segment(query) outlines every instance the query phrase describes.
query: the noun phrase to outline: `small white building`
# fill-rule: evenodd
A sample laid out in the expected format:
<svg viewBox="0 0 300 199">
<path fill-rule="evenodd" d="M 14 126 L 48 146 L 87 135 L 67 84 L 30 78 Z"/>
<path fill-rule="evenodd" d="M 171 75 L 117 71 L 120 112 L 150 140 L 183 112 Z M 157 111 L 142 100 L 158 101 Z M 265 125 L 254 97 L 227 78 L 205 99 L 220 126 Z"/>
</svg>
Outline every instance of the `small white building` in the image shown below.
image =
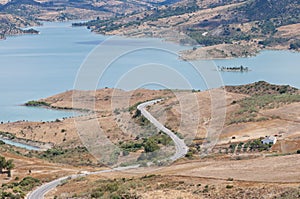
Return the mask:
<svg viewBox="0 0 300 199">
<path fill-rule="evenodd" d="M 204 32 L 203 34 L 202 32 L 202 36 L 207 36 L 208 32 Z"/>
<path fill-rule="evenodd" d="M 277 140 L 278 139 L 274 136 L 267 136 L 267 137 L 262 140 L 261 139 L 262 144 L 276 144 Z"/>
</svg>

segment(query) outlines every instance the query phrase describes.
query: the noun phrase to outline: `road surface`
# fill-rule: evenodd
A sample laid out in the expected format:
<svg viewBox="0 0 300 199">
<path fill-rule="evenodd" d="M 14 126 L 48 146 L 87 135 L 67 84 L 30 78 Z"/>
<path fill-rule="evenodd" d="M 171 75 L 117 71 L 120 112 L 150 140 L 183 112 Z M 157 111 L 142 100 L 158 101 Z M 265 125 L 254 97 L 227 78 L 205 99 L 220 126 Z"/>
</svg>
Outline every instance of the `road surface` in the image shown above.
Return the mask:
<svg viewBox="0 0 300 199">
<path fill-rule="evenodd" d="M 140 110 L 142 115 L 147 119 L 156 127 L 170 137 L 173 141 L 175 145 L 176 151 L 174 155 L 170 157 L 170 160 L 174 161 L 185 156 L 187 154 L 188 150 L 188 148 L 185 143 L 183 139 L 181 139 L 174 133 L 169 129 L 164 126 L 149 113 L 146 109 L 146 107 L 154 104 L 160 101 L 162 101 L 161 99 L 157 99 L 155 100 L 149 101 L 141 104 L 137 106 L 137 109 Z"/>
<path fill-rule="evenodd" d="M 134 166 L 120 167 L 112 169 L 102 170 L 94 172 L 87 172 L 79 174 L 75 174 L 73 175 L 67 176 L 54 180 L 43 185 L 39 187 L 35 190 L 28 194 L 27 199 L 40 199 L 44 198 L 44 195 L 48 192 L 55 188 L 59 185 L 64 181 L 69 179 L 73 179 L 89 175 L 105 173 L 117 171 L 121 171 L 125 170 L 134 169 L 138 168 L 140 165 L 132 165 Z"/>
<path fill-rule="evenodd" d="M 138 105 L 137 109 L 140 110 L 142 115 L 161 131 L 165 133 L 167 135 L 172 139 L 175 145 L 176 151 L 174 155 L 170 157 L 170 160 L 174 161 L 186 155 L 188 151 L 188 148 L 184 142 L 185 141 L 181 139 L 175 134 L 170 130 L 164 126 L 149 113 L 146 109 L 149 106 L 161 101 L 161 99 L 156 99 L 158 100 L 154 100 L 143 103 L 139 105 Z M 63 182 L 63 181 L 89 175 L 104 173 L 116 171 L 120 171 L 139 168 L 138 167 L 141 165 L 132 165 L 134 166 L 121 167 L 93 172 L 86 172 L 84 173 L 67 176 L 54 180 L 43 185 L 39 187 L 38 188 L 27 195 L 27 199 L 40 199 L 44 198 L 44 195 L 48 192 L 55 188 Z"/>
</svg>

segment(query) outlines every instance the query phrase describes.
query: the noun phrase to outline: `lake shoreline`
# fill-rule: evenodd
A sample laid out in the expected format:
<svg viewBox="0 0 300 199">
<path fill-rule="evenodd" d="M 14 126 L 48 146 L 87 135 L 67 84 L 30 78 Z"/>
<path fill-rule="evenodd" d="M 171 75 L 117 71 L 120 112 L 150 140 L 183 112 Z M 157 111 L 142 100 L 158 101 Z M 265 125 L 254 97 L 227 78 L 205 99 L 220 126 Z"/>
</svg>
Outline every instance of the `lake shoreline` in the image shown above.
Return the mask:
<svg viewBox="0 0 300 199">
<path fill-rule="evenodd" d="M 52 110 L 69 110 L 65 108 L 50 107 L 51 111 L 46 111 L 24 108 L 18 105 L 32 99 L 41 99 L 46 96 L 72 89 L 76 75 L 82 64 L 82 60 L 86 58 L 89 54 L 101 41 L 105 41 L 106 37 L 103 37 L 99 34 L 93 34 L 84 27 L 71 28 L 71 22 L 45 22 L 38 30 L 42 33 L 36 36 L 22 37 L 16 37 L 12 39 L 8 39 L 0 45 L 1 55 L 1 65 L 11 67 L 5 67 L 6 73 L 1 75 L 2 85 L 12 85 L 9 89 L 2 87 L 4 97 L 1 103 L 3 110 L 1 121 L 52 121 L 57 118 L 72 117 L 70 113 L 65 114 L 61 112 L 56 112 Z M 234 85 L 250 83 L 259 80 L 264 80 L 276 84 L 288 84 L 300 88 L 298 77 L 295 76 L 299 70 L 297 64 L 299 61 L 299 54 L 289 51 L 271 51 L 268 49 L 262 49 L 256 57 L 225 59 L 219 59 L 209 60 L 212 62 L 211 66 L 199 68 L 208 75 L 215 75 L 216 71 L 216 66 L 238 66 L 242 65 L 247 66 L 252 69 L 252 72 L 247 74 L 229 73 L 222 73 L 220 77 L 225 85 Z M 134 60 L 135 64 L 144 64 L 144 62 L 156 62 L 168 66 L 182 74 L 190 83 L 192 88 L 196 90 L 204 90 L 208 88 L 204 81 L 205 77 L 201 79 L 190 63 L 179 59 L 177 54 L 163 54 L 156 51 L 147 52 L 147 57 L 143 51 L 128 56 L 128 58 L 124 57 L 124 60 L 110 66 L 110 72 L 103 79 L 103 83 L 97 87 L 102 88 L 107 87 L 114 88 L 118 79 L 124 74 L 132 69 L 130 62 Z M 105 47 L 103 53 L 106 53 L 124 46 L 132 45 L 137 48 L 156 45 L 163 49 L 172 49 L 177 52 L 181 50 L 188 49 L 168 41 L 160 39 L 155 41 L 139 39 L 138 41 L 131 43 L 135 39 L 122 42 L 122 38 L 118 38 Z M 14 71 L 23 70 L 26 75 L 19 75 Z M 23 82 L 29 82 L 22 84 L 16 84 L 16 79 Z M 8 50 L 5 45 L 11 46 Z M 42 46 L 39 42 L 45 42 Z M 62 62 L 61 56 L 65 57 Z M 292 76 L 289 71 L 293 71 Z M 154 87 L 149 86 L 150 89 Z"/>
<path fill-rule="evenodd" d="M 140 38 L 146 38 L 161 39 L 166 42 L 174 43 L 178 45 L 182 45 L 189 46 L 191 49 L 180 51 L 179 54 L 180 54 L 179 58 L 185 61 L 209 60 L 224 59 L 245 58 L 257 56 L 261 51 L 266 50 L 282 50 L 289 51 L 300 52 L 300 49 L 296 50 L 290 49 L 287 43 L 280 45 L 274 46 L 264 46 L 254 42 L 241 41 L 235 42 L 231 44 L 224 44 L 226 43 L 221 44 L 204 46 L 195 49 L 195 45 L 199 46 L 199 44 L 194 41 L 190 41 L 184 44 L 180 42 L 181 39 L 185 39 L 187 37 L 177 33 L 176 37 L 166 34 L 150 36 L 146 34 L 142 33 L 137 35 L 133 34 L 125 34 L 118 30 L 110 32 L 101 32 L 91 29 L 90 32 L 101 35 L 106 36 L 119 36 L 127 38 L 135 39 Z M 82 26 L 88 29 L 86 25 L 74 26 L 71 27 L 80 27 Z M 188 40 L 192 40 L 189 37 Z"/>
</svg>

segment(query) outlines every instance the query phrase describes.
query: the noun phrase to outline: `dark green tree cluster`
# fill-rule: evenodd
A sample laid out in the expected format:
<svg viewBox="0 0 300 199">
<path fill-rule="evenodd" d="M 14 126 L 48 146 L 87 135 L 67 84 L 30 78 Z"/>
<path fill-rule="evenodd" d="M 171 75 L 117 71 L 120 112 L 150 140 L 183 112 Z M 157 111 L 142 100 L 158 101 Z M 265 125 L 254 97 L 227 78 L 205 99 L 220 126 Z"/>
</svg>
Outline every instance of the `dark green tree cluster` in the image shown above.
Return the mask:
<svg viewBox="0 0 300 199">
<path fill-rule="evenodd" d="M 290 45 L 290 49 L 292 50 L 296 50 L 300 49 L 300 40 L 299 40 L 292 42 Z"/>
<path fill-rule="evenodd" d="M 9 178 L 10 176 L 11 178 L 11 171 L 15 166 L 12 159 L 6 160 L 6 158 L 2 156 L 0 156 L 0 174 L 4 173 L 3 170 L 4 169 L 8 170 L 6 172 Z"/>
<path fill-rule="evenodd" d="M 25 198 L 27 192 L 33 190 L 33 188 L 41 184 L 40 180 L 32 177 L 31 176 L 27 176 L 20 181 L 19 182 L 15 181 L 19 179 L 18 178 L 17 176 L 14 181 L 9 183 L 3 183 L 0 190 L 0 199 L 20 199 Z"/>
<path fill-rule="evenodd" d="M 165 146 L 171 143 L 172 141 L 170 137 L 161 132 L 160 131 L 157 135 L 153 135 L 150 137 L 141 139 L 141 140 L 126 142 L 125 143 L 121 142 L 120 144 L 122 149 L 127 152 L 134 152 L 143 148 L 146 153 L 150 153 L 156 151 L 160 149 L 160 145 L 164 145 Z"/>
<path fill-rule="evenodd" d="M 153 152 L 157 150 L 159 150 L 160 146 L 159 148 L 157 141 L 153 139 L 147 139 L 147 140 L 144 144 L 144 149 L 146 153 Z"/>
</svg>

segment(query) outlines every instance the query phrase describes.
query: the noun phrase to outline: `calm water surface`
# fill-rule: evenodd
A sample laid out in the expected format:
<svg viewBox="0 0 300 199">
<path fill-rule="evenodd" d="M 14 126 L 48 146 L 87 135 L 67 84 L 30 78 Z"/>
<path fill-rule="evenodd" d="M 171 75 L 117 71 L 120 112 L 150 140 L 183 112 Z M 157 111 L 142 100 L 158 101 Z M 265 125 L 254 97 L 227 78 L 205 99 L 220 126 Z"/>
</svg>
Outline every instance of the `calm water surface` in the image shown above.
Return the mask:
<svg viewBox="0 0 300 199">
<path fill-rule="evenodd" d="M 14 141 L 0 138 L 1 142 L 2 141 L 6 144 L 14 146 L 21 148 L 27 149 L 28 150 L 39 151 L 40 149 L 40 148 L 25 144 L 21 143 L 15 142 Z"/>
<path fill-rule="evenodd" d="M 233 72 L 224 72 L 220 73 L 223 82 L 228 85 L 233 85 L 249 83 L 260 80 L 278 84 L 288 84 L 300 88 L 300 54 L 286 51 L 264 51 L 255 57 L 226 60 L 217 60 L 201 63 L 199 67 L 204 76 L 199 75 L 190 63 L 179 60 L 176 54 L 157 48 L 168 49 L 174 52 L 188 48 L 156 39 L 127 39 L 115 37 L 110 42 L 104 43 L 107 37 L 91 33 L 84 27 L 71 28 L 71 22 L 65 23 L 46 23 L 41 27 L 36 27 L 42 34 L 12 37 L 0 42 L 0 90 L 1 94 L 0 103 L 0 121 L 6 121 L 29 120 L 33 121 L 48 120 L 65 117 L 72 116 L 73 112 L 68 112 L 38 108 L 19 106 L 29 100 L 42 98 L 73 89 L 77 73 L 80 67 L 89 54 L 98 44 L 102 43 L 102 51 L 96 52 L 100 55 L 87 59 L 95 64 L 93 70 L 101 68 L 106 62 L 106 58 L 122 49 L 131 48 L 155 47 L 155 49 L 148 49 L 138 50 L 117 58 L 102 75 L 96 87 L 101 88 L 106 87 L 116 87 L 119 80 L 122 76 L 135 67 L 151 63 L 155 63 L 172 68 L 187 80 L 192 88 L 204 90 L 210 87 L 219 87 L 220 83 L 206 85 L 210 78 L 215 78 L 217 65 L 224 66 L 237 66 L 241 65 L 248 66 L 252 71 L 243 73 Z M 155 89 L 164 87 L 153 83 L 143 87 Z M 182 88 L 175 79 L 169 87 L 176 88 Z M 146 75 L 141 73 L 134 78 L 144 78 L 151 75 L 151 71 Z M 168 72 L 163 70 L 159 75 L 168 78 Z M 126 89 L 132 89 L 129 85 L 117 86 Z M 94 74 L 86 74 L 87 82 Z M 84 89 L 94 89 L 93 85 L 87 85 Z"/>
</svg>

